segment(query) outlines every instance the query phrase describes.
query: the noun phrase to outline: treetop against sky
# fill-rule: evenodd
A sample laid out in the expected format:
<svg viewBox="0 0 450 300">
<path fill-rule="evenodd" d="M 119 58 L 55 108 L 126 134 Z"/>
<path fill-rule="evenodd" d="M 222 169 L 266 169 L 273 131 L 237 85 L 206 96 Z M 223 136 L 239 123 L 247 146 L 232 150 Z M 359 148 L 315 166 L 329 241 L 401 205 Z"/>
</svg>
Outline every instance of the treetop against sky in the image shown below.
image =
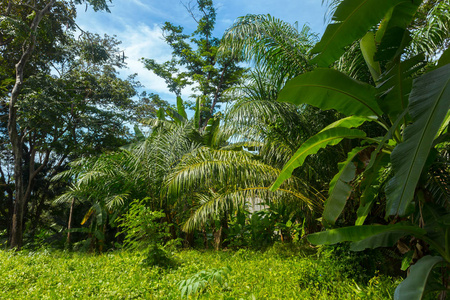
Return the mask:
<svg viewBox="0 0 450 300">
<path fill-rule="evenodd" d="M 138 79 L 145 87 L 146 91 L 160 94 L 162 98 L 174 103 L 175 95 L 169 92 L 164 81 L 146 69 L 140 59 L 144 57 L 154 59 L 160 63 L 171 59 L 171 48 L 163 41 L 160 27 L 167 21 L 184 27 L 187 34 L 195 31 L 197 25 L 184 6 L 189 4 L 189 0 L 182 1 L 176 0 L 161 1 L 157 0 L 116 0 L 110 6 L 111 13 L 101 12 L 95 12 L 90 8 L 79 7 L 77 21 L 82 29 L 93 33 L 115 35 L 122 41 L 121 49 L 125 52 L 128 69 L 120 71 L 124 76 L 138 72 Z M 298 22 L 300 29 L 303 24 L 308 24 L 313 32 L 322 33 L 325 28 L 324 16 L 328 7 L 319 0 L 304 0 L 300 1 L 286 0 L 228 0 L 214 1 L 217 11 L 217 19 L 214 34 L 219 38 L 230 25 L 239 17 L 248 14 L 270 14 L 291 24 Z M 187 90 L 183 92 L 183 98 L 187 99 L 191 92 Z"/>
</svg>

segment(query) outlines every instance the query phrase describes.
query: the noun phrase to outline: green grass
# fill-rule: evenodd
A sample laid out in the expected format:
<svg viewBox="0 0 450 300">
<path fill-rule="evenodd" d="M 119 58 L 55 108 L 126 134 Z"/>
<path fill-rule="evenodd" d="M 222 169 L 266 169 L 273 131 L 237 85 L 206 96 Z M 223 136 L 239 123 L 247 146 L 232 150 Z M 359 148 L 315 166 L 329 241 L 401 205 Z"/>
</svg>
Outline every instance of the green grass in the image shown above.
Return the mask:
<svg viewBox="0 0 450 300">
<path fill-rule="evenodd" d="M 240 250 L 236 252 L 212 252 L 182 251 L 175 255 L 178 264 L 177 268 L 167 270 L 146 266 L 143 262 L 146 257 L 136 253 L 120 251 L 96 255 L 56 251 L 24 252 L 17 253 L 8 251 L 0 251 L 0 299 L 177 299 L 181 299 L 181 293 L 178 287 L 179 281 L 191 278 L 200 271 L 211 270 L 215 268 L 230 267 L 231 271 L 221 284 L 215 281 L 208 285 L 199 293 L 191 295 L 189 299 L 368 299 L 391 299 L 395 288 L 399 282 L 385 276 L 376 276 L 367 283 L 357 283 L 343 275 L 338 263 L 325 259 L 317 260 L 313 257 L 302 258 L 297 256 L 282 257 L 271 252 L 264 253 Z"/>
</svg>

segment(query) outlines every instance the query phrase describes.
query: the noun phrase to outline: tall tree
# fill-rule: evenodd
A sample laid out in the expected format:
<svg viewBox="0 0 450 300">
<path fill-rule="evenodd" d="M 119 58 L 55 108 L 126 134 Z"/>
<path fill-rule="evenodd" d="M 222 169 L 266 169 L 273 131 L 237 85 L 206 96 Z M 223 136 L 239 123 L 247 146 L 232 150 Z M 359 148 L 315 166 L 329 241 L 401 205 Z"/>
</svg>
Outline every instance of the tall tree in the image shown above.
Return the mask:
<svg viewBox="0 0 450 300">
<path fill-rule="evenodd" d="M 8 61 L 2 61 L 3 65 L 14 62 L 13 69 L 2 68 L 2 73 L 6 78 L 2 78 L 3 97 L 9 97 L 7 126 L 9 141 L 13 153 L 15 194 L 12 221 L 10 247 L 20 249 L 23 242 L 23 223 L 25 206 L 30 195 L 30 186 L 26 184 L 29 178 L 34 178 L 44 167 L 50 158 L 50 151 L 38 148 L 34 145 L 28 144 L 33 161 L 35 155 L 41 155 L 43 159 L 41 164 L 35 168 L 33 167 L 26 172 L 23 153 L 26 138 L 29 141 L 36 140 L 33 129 L 22 125 L 22 116 L 21 107 L 24 103 L 23 90 L 28 77 L 48 68 L 47 62 L 58 60 L 57 56 L 60 52 L 55 50 L 59 45 L 64 44 L 66 30 L 75 30 L 75 4 L 85 3 L 90 5 L 96 10 L 104 10 L 108 11 L 107 0 L 78 0 L 70 1 L 42 0 L 27 3 L 12 1 L 3 1 L 0 7 L 2 22 L 0 28 L 0 40 L 2 47 L 2 57 L 8 57 Z M 61 134 L 56 133 L 50 140 Z M 8 78 L 14 72 L 13 79 Z M 44 140 L 50 137 L 42 136 Z"/>
<path fill-rule="evenodd" d="M 171 60 L 160 64 L 153 59 L 143 59 L 145 67 L 164 79 L 170 91 L 181 97 L 181 90 L 191 85 L 194 94 L 190 96 L 200 103 L 201 110 L 199 121 L 199 127 L 205 128 L 209 120 L 216 110 L 219 104 L 228 100 L 224 94 L 225 90 L 237 83 L 245 70 L 237 65 L 237 60 L 226 54 L 218 54 L 220 39 L 213 36 L 213 32 L 216 19 L 216 11 L 211 0 L 197 0 L 184 5 L 198 26 L 192 34 L 185 34 L 183 27 L 166 22 L 162 28 L 164 39 L 173 51 Z"/>
</svg>

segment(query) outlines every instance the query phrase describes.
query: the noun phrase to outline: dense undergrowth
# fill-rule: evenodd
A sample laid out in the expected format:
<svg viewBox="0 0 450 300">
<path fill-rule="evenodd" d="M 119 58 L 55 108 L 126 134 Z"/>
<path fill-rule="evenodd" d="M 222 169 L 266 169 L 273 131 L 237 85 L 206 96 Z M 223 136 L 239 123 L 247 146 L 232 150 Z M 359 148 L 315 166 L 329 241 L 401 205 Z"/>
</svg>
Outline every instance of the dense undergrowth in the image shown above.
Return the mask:
<svg viewBox="0 0 450 300">
<path fill-rule="evenodd" d="M 44 250 L 32 252 L 0 251 L 0 271 L 2 275 L 0 282 L 0 299 L 180 299 L 184 298 L 195 299 L 391 299 L 400 278 L 393 278 L 359 267 L 360 263 L 355 259 L 351 265 L 348 260 L 335 259 L 334 250 L 300 255 L 284 247 L 277 246 L 263 253 L 243 249 L 236 251 L 202 252 L 192 250 L 173 253 L 176 266 L 169 268 L 152 267 L 146 264 L 146 254 L 138 252 L 116 251 L 97 255 L 69 252 Z"/>
</svg>

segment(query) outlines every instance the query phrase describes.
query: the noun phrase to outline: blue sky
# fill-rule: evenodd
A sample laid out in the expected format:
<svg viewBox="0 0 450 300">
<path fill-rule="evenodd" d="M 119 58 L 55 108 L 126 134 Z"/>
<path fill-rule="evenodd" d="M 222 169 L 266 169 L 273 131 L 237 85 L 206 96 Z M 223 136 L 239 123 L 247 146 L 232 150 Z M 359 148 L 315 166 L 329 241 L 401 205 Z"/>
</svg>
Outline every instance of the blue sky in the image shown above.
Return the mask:
<svg viewBox="0 0 450 300">
<path fill-rule="evenodd" d="M 185 29 L 186 33 L 190 33 L 195 30 L 196 24 L 179 0 L 114 0 L 110 7 L 111 13 L 99 12 L 94 13 L 89 7 L 86 12 L 84 6 L 79 7 L 77 20 L 80 27 L 87 31 L 100 34 L 116 35 L 118 39 L 122 41 L 121 50 L 125 51 L 127 58 L 128 69 L 121 71 L 121 75 L 125 77 L 129 74 L 138 73 L 138 79 L 145 87 L 146 91 L 160 94 L 163 99 L 173 102 L 175 97 L 169 93 L 163 80 L 144 68 L 139 59 L 143 57 L 152 58 L 159 62 L 163 62 L 171 58 L 171 50 L 162 39 L 160 27 L 166 20 L 176 25 L 182 25 Z M 217 17 L 215 31 L 215 36 L 220 37 L 236 18 L 249 14 L 269 14 L 290 23 L 298 22 L 300 27 L 304 24 L 308 24 L 314 32 L 321 34 L 325 30 L 324 16 L 326 12 L 326 7 L 321 0 L 226 0 L 217 0 L 213 2 L 217 10 Z M 190 91 L 185 91 L 182 98 L 186 98 Z M 186 4 L 189 0 L 182 1 Z"/>
</svg>

